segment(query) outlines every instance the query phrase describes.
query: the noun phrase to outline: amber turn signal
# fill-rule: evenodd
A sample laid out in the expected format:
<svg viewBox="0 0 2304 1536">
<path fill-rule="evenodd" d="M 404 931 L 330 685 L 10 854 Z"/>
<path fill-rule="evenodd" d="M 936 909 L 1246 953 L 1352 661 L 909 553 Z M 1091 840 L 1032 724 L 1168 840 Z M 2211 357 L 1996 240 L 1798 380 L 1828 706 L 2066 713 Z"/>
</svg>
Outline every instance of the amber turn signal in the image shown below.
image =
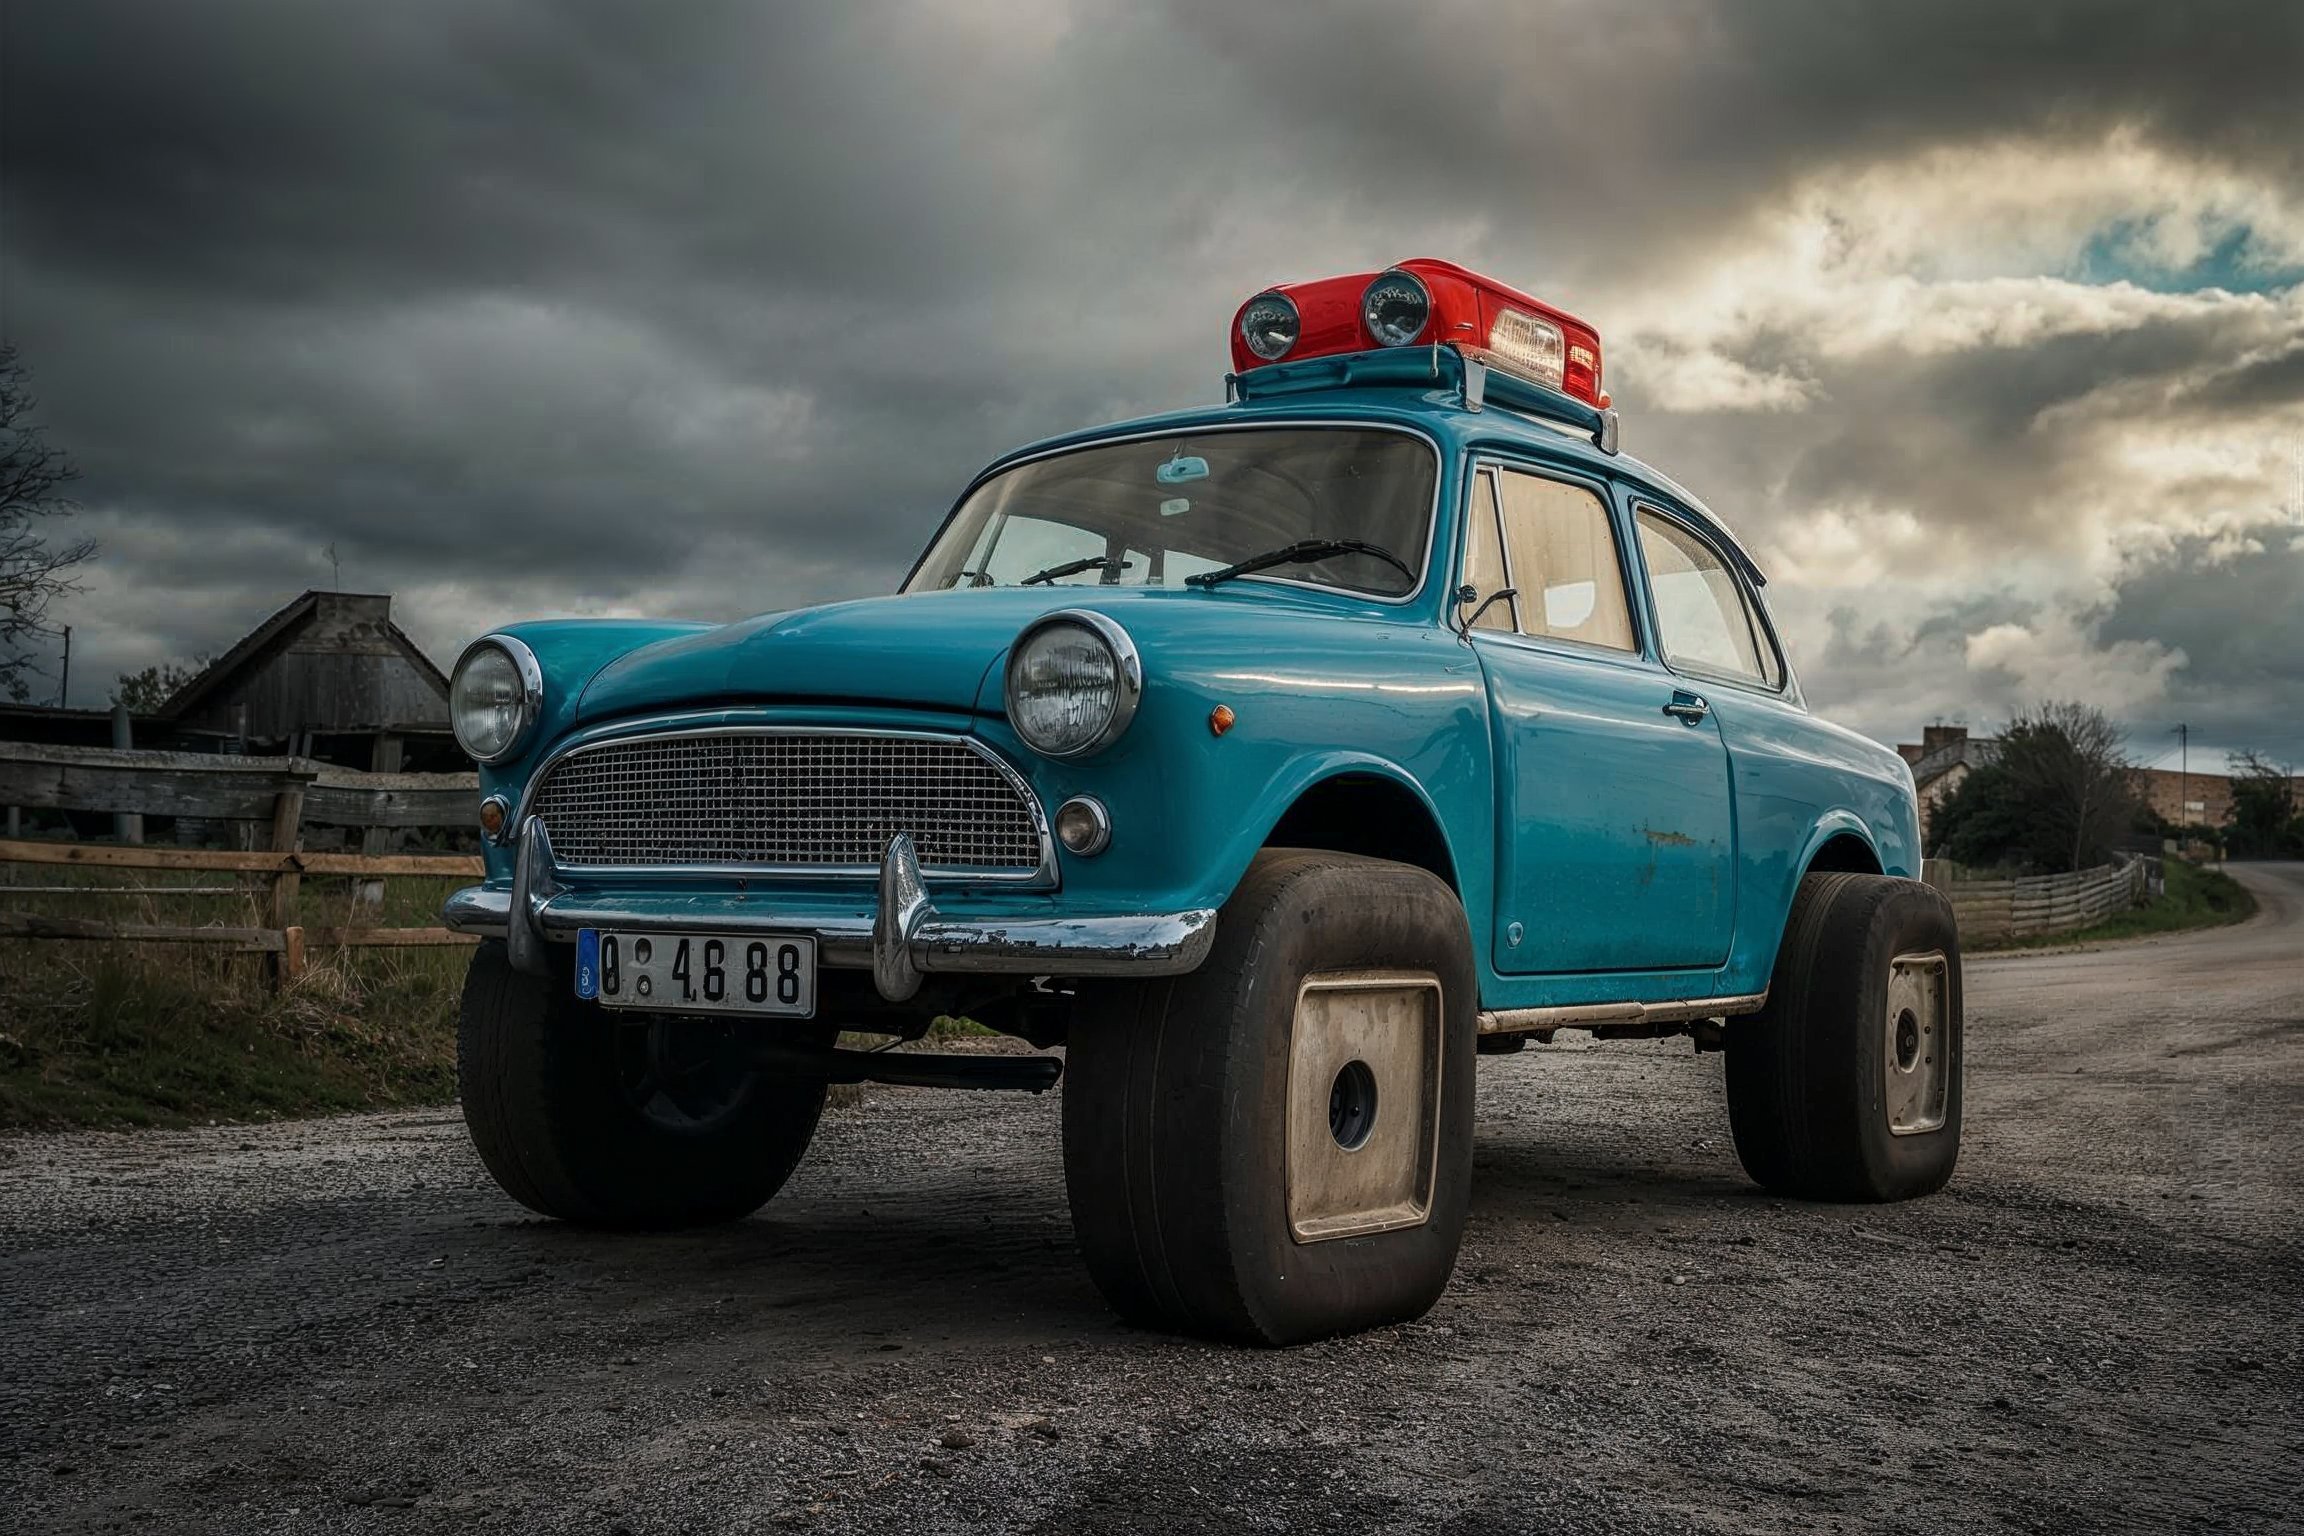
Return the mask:
<svg viewBox="0 0 2304 1536">
<path fill-rule="evenodd" d="M 505 825 L 507 814 L 507 803 L 499 796 L 490 796 L 482 801 L 479 812 L 480 825 L 484 834 L 492 839 L 499 838 Z"/>
<path fill-rule="evenodd" d="M 1228 705 L 1218 704 L 1212 710 L 1209 716 L 1209 728 L 1214 736 L 1220 737 L 1231 729 L 1236 719 L 1235 713 Z"/>
</svg>

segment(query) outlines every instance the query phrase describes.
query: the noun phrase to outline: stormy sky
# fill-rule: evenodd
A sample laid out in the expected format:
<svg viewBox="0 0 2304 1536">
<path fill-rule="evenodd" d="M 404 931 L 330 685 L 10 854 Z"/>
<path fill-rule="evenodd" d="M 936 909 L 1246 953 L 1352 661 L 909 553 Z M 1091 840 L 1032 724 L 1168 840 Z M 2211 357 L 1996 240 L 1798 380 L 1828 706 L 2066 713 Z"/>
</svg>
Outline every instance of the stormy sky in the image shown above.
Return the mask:
<svg viewBox="0 0 2304 1536">
<path fill-rule="evenodd" d="M 2128 723 L 2136 757 L 2158 760 L 2177 720 L 2194 727 L 2194 767 L 2242 744 L 2304 758 L 2304 5 L 1780 1 L 1286 6 L 1135 0 L 852 4 L 25 0 L 0 7 L 0 324 L 28 362 L 105 557 L 56 616 L 75 625 L 72 701 L 99 704 L 120 669 L 220 648 L 341 561 L 344 587 L 394 592 L 400 618 L 442 661 L 487 624 L 543 612 L 737 614 L 889 589 L 972 470 L 1020 440 L 1219 396 L 1230 311 L 1258 287 L 1435 254 L 1491 271 L 1589 318 L 1604 335 L 1627 448 L 1695 488 L 1754 546 L 1813 705 L 1890 742 L 1937 718 L 1988 725 L 2045 696 L 2098 702 Z"/>
</svg>

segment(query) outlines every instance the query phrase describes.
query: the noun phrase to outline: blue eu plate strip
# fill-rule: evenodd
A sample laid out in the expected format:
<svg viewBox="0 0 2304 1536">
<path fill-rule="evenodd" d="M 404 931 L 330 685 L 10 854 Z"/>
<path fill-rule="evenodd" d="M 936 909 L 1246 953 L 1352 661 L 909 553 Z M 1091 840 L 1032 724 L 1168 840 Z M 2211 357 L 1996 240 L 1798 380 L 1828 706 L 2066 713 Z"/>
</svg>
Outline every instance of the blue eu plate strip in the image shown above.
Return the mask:
<svg viewBox="0 0 2304 1536">
<path fill-rule="evenodd" d="M 579 930 L 576 947 L 575 992 L 578 998 L 588 1000 L 594 999 L 598 996 L 600 978 L 599 974 L 600 938 L 599 930 L 586 928 Z"/>
</svg>

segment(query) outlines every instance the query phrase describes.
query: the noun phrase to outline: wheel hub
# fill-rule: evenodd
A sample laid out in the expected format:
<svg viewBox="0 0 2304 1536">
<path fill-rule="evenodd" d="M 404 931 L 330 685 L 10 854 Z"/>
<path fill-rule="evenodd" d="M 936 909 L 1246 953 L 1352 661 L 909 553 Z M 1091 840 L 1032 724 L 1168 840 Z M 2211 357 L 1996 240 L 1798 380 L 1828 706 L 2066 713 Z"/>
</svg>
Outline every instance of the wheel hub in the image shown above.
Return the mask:
<svg viewBox="0 0 2304 1536">
<path fill-rule="evenodd" d="M 1899 1136 L 1921 1134 L 1942 1128 L 1947 1118 L 1953 1065 L 1949 1026 L 1950 993 L 1947 958 L 1940 951 L 1896 956 L 1890 963 L 1885 1016 L 1883 1101 L 1891 1133 Z"/>
<path fill-rule="evenodd" d="M 1443 1000 L 1437 976 L 1412 972 L 1329 972 L 1304 979 L 1291 1025 L 1285 1176 L 1290 1231 L 1298 1242 L 1314 1242 L 1423 1224 L 1429 1218 L 1437 1159 Z"/>
</svg>

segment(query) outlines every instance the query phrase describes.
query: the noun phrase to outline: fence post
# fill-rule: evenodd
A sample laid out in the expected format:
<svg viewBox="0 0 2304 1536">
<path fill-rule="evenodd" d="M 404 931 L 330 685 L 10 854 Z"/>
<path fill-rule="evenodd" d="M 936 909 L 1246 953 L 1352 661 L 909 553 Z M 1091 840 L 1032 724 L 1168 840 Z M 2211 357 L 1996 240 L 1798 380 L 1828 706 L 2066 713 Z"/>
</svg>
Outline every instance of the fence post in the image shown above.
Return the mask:
<svg viewBox="0 0 2304 1536">
<path fill-rule="evenodd" d="M 132 719 L 127 704 L 115 701 L 111 715 L 111 744 L 114 749 L 127 750 L 133 747 Z M 114 816 L 114 830 L 116 839 L 125 844 L 141 844 L 143 840 L 143 817 L 141 813 L 116 812 Z"/>
<path fill-rule="evenodd" d="M 293 981 L 303 968 L 303 933 L 296 920 L 301 875 L 292 864 L 273 877 L 269 926 L 282 933 L 283 945 L 274 968 L 274 980 L 281 985 Z M 304 793 L 302 782 L 290 781 L 275 797 L 271 842 L 273 852 L 293 855 L 299 842 Z"/>
</svg>

